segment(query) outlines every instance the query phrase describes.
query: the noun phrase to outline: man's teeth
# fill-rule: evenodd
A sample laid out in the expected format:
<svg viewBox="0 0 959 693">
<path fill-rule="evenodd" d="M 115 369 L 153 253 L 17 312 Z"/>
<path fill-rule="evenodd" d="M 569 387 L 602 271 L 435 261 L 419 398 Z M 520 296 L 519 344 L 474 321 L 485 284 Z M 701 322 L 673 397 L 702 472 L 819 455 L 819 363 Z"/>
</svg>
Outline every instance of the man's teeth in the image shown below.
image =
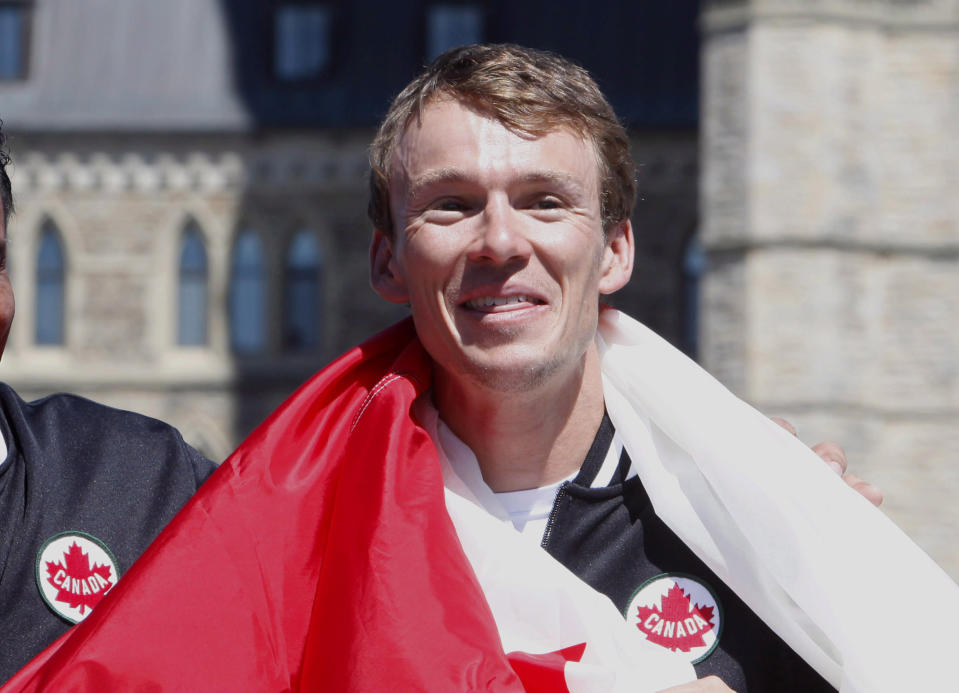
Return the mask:
<svg viewBox="0 0 959 693">
<path fill-rule="evenodd" d="M 490 296 L 473 299 L 467 302 L 467 305 L 472 308 L 485 308 L 520 303 L 531 303 L 534 301 L 525 295 L 514 295 L 506 297 L 496 297 Z"/>
</svg>

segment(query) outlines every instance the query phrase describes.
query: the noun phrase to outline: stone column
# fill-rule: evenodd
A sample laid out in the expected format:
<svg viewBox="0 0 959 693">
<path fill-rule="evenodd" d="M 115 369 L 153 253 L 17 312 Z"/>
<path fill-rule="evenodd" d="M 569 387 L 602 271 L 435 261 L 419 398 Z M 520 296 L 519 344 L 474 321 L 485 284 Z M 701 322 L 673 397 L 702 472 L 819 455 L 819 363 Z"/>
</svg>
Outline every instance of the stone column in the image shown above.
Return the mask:
<svg viewBox="0 0 959 693">
<path fill-rule="evenodd" d="M 705 366 L 761 410 L 793 419 L 809 444 L 828 438 L 844 444 L 853 469 L 881 486 L 886 494 L 885 511 L 955 577 L 959 577 L 959 272 L 959 0 L 732 0 L 705 3 L 701 20 L 703 39 L 701 233 L 710 264 L 703 284 L 700 354 Z"/>
</svg>

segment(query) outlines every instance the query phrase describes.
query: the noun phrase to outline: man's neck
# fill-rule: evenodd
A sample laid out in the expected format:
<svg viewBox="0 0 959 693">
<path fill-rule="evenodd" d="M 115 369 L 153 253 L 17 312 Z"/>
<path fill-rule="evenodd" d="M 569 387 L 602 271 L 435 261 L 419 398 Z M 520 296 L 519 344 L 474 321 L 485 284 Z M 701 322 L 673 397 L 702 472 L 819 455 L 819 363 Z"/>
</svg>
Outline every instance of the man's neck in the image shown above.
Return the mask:
<svg viewBox="0 0 959 693">
<path fill-rule="evenodd" d="M 576 472 L 583 462 L 602 420 L 604 404 L 598 356 L 594 346 L 590 344 L 581 367 L 572 373 L 557 374 L 532 389 L 519 392 L 494 391 L 444 372 L 437 372 L 434 382 L 434 395 L 440 416 L 449 428 L 470 447 L 476 456 L 485 481 L 496 492 L 530 489 L 556 482 Z"/>
</svg>

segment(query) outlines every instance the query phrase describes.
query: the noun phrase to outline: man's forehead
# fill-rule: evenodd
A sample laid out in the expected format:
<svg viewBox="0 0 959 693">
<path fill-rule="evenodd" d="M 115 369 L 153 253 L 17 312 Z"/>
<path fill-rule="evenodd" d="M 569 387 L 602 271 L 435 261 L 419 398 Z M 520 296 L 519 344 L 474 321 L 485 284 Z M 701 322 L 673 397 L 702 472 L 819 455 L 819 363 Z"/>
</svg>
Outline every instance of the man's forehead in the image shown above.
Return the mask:
<svg viewBox="0 0 959 693">
<path fill-rule="evenodd" d="M 565 132 L 591 145 L 595 144 L 592 137 L 583 129 L 572 125 L 557 118 L 555 122 L 547 122 L 547 118 L 542 118 L 525 126 L 511 124 L 505 117 L 501 117 L 492 107 L 486 107 L 481 103 L 443 93 L 430 97 L 417 112 L 412 115 L 401 129 L 396 139 L 397 147 L 403 146 L 411 134 L 428 133 L 430 120 L 427 116 L 442 110 L 463 110 L 506 129 L 521 138 L 535 140 L 557 132 Z"/>
<path fill-rule="evenodd" d="M 458 182 L 468 177 L 467 170 L 483 162 L 490 155 L 498 162 L 514 149 L 524 150 L 526 168 L 519 177 L 530 182 L 583 182 L 582 177 L 591 177 L 582 167 L 583 156 L 587 156 L 590 164 L 598 174 L 601 168 L 598 152 L 592 138 L 566 124 L 558 124 L 533 134 L 517 131 L 492 114 L 462 101 L 448 97 L 430 101 L 417 117 L 412 118 L 398 139 L 389 164 L 392 192 L 398 192 L 396 186 L 401 185 L 407 193 L 414 194 L 417 189 L 436 182 Z M 551 144 L 563 140 L 561 146 L 540 147 L 532 146 L 545 139 L 552 140 Z M 563 159 L 555 156 L 557 149 L 562 149 L 568 154 Z"/>
</svg>

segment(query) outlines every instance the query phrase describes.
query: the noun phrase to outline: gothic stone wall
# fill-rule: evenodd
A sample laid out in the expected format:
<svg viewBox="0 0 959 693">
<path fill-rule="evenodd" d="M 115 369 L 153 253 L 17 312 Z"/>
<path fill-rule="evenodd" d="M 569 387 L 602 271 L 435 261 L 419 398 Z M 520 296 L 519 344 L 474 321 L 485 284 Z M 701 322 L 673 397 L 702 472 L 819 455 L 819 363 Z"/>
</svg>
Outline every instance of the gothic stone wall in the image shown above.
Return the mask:
<svg viewBox="0 0 959 693">
<path fill-rule="evenodd" d="M 44 135 L 12 134 L 14 165 L 11 171 L 18 209 L 9 229 L 11 273 L 19 308 L 0 374 L 28 397 L 63 389 L 169 420 L 212 456 L 222 459 L 242 437 L 306 377 L 367 333 L 369 325 L 384 326 L 401 312 L 374 298 L 366 282 L 367 225 L 365 215 L 366 132 L 333 136 L 240 137 Z M 321 239 L 326 267 L 322 295 L 322 345 L 308 354 L 285 353 L 281 342 L 282 264 L 289 237 L 302 227 L 314 230 Z M 260 355 L 239 358 L 230 351 L 226 315 L 230 249 L 236 232 L 251 227 L 261 232 L 268 268 L 267 349 Z M 179 347 L 176 343 L 177 269 L 182 231 L 191 218 L 203 231 L 209 263 L 209 344 L 204 347 Z M 61 348 L 34 345 L 35 261 L 39 231 L 46 219 L 56 224 L 66 250 L 66 342 Z"/>
</svg>

